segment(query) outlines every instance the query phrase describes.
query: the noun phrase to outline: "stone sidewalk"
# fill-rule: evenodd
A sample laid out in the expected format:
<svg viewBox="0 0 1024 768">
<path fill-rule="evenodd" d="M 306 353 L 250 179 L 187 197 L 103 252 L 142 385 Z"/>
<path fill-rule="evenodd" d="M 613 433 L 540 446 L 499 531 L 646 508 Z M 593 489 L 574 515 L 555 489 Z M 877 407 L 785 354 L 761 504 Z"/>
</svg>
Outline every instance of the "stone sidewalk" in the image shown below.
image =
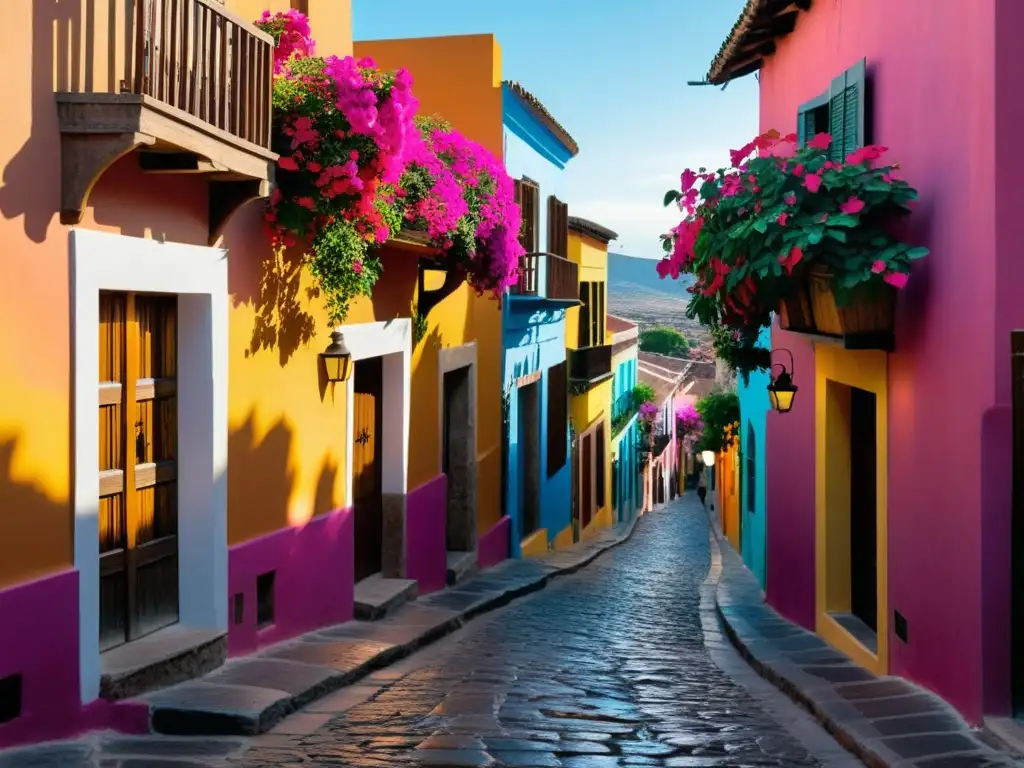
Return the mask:
<svg viewBox="0 0 1024 768">
<path fill-rule="evenodd" d="M 1013 758 L 988 746 L 951 706 L 933 693 L 894 676 L 878 677 L 859 666 L 812 633 L 782 617 L 764 602 L 760 585 L 727 540 L 720 535 L 720 529 L 711 522 L 713 562 L 722 568 L 717 587 L 717 607 L 729 638 L 752 667 L 798 703 L 808 709 L 837 740 L 871 767 L 967 768 L 1024 765 Z"/>
<path fill-rule="evenodd" d="M 267 732 L 288 716 L 359 681 L 462 627 L 470 618 L 505 605 L 519 597 L 544 588 L 553 579 L 576 572 L 609 549 L 623 543 L 632 535 L 639 517 L 593 534 L 570 548 L 535 559 L 507 560 L 455 586 L 406 604 L 382 620 L 370 622 L 352 621 L 308 634 L 230 662 L 204 678 L 167 688 L 142 698 L 150 703 L 152 728 L 159 734 L 190 736 L 251 736 Z M 177 759 L 212 755 L 238 748 L 236 740 L 205 739 L 189 741 L 141 737 L 118 740 L 119 748 L 132 747 L 118 755 L 105 755 L 102 733 L 81 739 L 0 752 L 0 768 L 19 768 L 92 766 L 99 757 L 102 764 L 145 768 L 173 764 L 163 761 L 172 755 Z"/>
</svg>

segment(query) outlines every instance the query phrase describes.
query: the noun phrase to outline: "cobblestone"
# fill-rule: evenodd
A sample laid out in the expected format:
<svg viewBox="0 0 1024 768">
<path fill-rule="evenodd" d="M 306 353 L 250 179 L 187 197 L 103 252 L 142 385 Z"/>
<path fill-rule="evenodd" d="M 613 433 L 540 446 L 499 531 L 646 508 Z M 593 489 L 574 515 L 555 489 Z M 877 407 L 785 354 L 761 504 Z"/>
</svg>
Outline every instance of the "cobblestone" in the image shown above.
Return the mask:
<svg viewBox="0 0 1024 768">
<path fill-rule="evenodd" d="M 643 520 L 631 539 L 574 575 L 551 583 L 546 589 L 457 634 L 430 662 L 397 679 L 391 676 L 375 695 L 304 735 L 258 737 L 251 748 L 227 759 L 236 768 L 309 765 L 372 768 L 379 766 L 514 766 L 518 768 L 597 768 L 625 766 L 810 766 L 823 765 L 715 662 L 705 643 L 708 615 L 714 612 L 701 593 L 710 565 L 707 522 L 699 508 L 678 504 Z"/>
</svg>

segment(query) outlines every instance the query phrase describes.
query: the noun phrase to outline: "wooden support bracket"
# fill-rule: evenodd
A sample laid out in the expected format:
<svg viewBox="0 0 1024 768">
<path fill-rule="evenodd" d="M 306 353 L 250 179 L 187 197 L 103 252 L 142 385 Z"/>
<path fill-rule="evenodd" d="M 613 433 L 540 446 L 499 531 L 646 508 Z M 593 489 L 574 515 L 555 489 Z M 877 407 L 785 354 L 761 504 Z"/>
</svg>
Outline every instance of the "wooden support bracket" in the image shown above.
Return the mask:
<svg viewBox="0 0 1024 768">
<path fill-rule="evenodd" d="M 271 184 L 266 180 L 230 180 L 228 181 L 211 181 L 209 187 L 209 243 L 212 247 L 222 236 L 223 230 L 231 216 L 241 207 L 250 201 L 269 197 Z"/>
<path fill-rule="evenodd" d="M 433 260 L 420 258 L 418 262 L 418 283 L 417 314 L 422 318 L 426 318 L 431 310 L 461 286 L 465 279 L 465 272 L 460 268 L 452 267 L 447 269 L 444 283 L 438 288 L 429 291 L 425 289 L 425 272 L 430 271 L 441 271 Z"/>
<path fill-rule="evenodd" d="M 114 134 L 92 133 L 64 133 L 61 137 L 61 199 L 60 222 L 66 225 L 76 225 L 80 223 L 92 189 L 104 172 L 117 160 L 141 146 L 152 146 L 156 141 L 153 136 L 137 132 L 127 132 Z"/>
</svg>

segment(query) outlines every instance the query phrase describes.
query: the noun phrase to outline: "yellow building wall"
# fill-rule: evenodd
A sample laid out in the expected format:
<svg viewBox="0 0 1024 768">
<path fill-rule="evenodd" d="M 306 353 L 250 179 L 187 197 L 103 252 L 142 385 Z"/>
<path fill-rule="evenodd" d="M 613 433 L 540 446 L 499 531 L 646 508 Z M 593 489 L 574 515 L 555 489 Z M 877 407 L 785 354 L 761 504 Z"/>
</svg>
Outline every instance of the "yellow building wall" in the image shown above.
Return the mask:
<svg viewBox="0 0 1024 768">
<path fill-rule="evenodd" d="M 607 288 L 608 258 L 607 245 L 585 235 L 570 230 L 568 241 L 568 256 L 578 267 L 579 282 L 604 282 L 604 304 L 607 308 Z M 566 312 L 566 345 L 569 350 L 578 348 L 580 307 L 571 307 Z M 606 343 L 610 336 L 605 329 Z"/>
<path fill-rule="evenodd" d="M 815 405 L 815 479 L 816 497 L 815 512 L 816 632 L 862 666 L 881 676 L 888 673 L 888 637 L 887 480 L 888 458 L 887 355 L 879 351 L 856 351 L 820 344 L 815 347 L 816 400 Z M 850 417 L 849 386 L 874 393 L 876 400 L 876 554 L 877 648 L 873 653 L 829 615 L 850 611 L 850 472 L 849 425 Z"/>
<path fill-rule="evenodd" d="M 547 554 L 549 550 L 548 543 L 548 533 L 547 529 L 539 529 L 525 539 L 521 543 L 521 553 L 522 557 L 539 557 Z"/>
<path fill-rule="evenodd" d="M 568 525 L 553 539 L 552 546 L 556 551 L 566 549 L 574 544 L 573 531 L 572 525 Z"/>
<path fill-rule="evenodd" d="M 718 502 L 718 508 L 724 533 L 735 550 L 739 553 L 741 546 L 739 477 L 737 467 L 738 450 L 738 438 L 727 450 L 717 454 L 716 461 L 716 491 Z"/>
<path fill-rule="evenodd" d="M 410 491 L 441 474 L 438 403 L 438 350 L 475 341 L 477 345 L 477 521 L 480 532 L 488 531 L 500 519 L 501 477 L 501 313 L 497 302 L 487 296 L 478 296 L 465 285 L 430 312 L 427 337 L 413 353 L 411 446 L 438 446 L 437 451 L 410 450 L 409 485 Z M 503 155 L 500 47 L 492 34 L 355 42 L 354 53 L 357 57 L 371 56 L 383 70 L 405 67 L 413 77 L 413 91 L 420 102 L 420 114 L 442 116 L 465 136 L 480 143 L 501 159 Z"/>
</svg>

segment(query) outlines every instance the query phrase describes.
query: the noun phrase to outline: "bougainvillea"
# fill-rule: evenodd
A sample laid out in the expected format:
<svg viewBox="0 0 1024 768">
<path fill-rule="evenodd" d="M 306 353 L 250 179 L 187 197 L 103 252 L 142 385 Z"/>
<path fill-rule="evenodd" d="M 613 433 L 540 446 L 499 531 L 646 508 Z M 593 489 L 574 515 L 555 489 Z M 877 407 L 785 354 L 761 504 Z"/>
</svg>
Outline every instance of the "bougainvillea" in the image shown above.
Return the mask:
<svg viewBox="0 0 1024 768">
<path fill-rule="evenodd" d="M 517 280 L 524 251 L 518 239 L 522 216 L 514 198 L 514 185 L 500 162 L 487 150 L 436 118 L 419 121 L 421 133 L 412 148 L 409 167 L 402 179 L 398 197 L 403 218 L 411 228 L 427 232 L 434 245 L 444 252 L 442 262 L 446 268 L 459 270 L 479 294 L 489 290 L 497 297 Z"/>
<path fill-rule="evenodd" d="M 687 312 L 707 326 L 723 325 L 740 331 L 743 345 L 752 346 L 760 327 L 767 325 L 781 298 L 790 294 L 797 266 L 819 262 L 831 271 L 837 302 L 846 303 L 853 290 L 888 283 L 899 288 L 906 284 L 911 261 L 929 254 L 927 249 L 906 244 L 893 234 L 890 225 L 917 198 L 917 192 L 898 176 L 898 166 L 880 163 L 887 148 L 868 145 L 839 160 L 830 159 L 831 136 L 821 133 L 797 149 L 795 135 L 780 137 L 777 132 L 767 132 L 731 154 L 731 167 L 714 171 L 685 169 L 679 189 L 665 194 L 665 205 L 676 203 L 685 214 L 683 221 L 662 239 L 667 255 L 657 266 L 660 276 L 677 278 L 682 272 L 695 275 Z"/>
<path fill-rule="evenodd" d="M 688 453 L 693 453 L 696 445 L 702 434 L 704 427 L 702 417 L 693 404 L 687 403 L 676 410 L 677 432 L 681 437 L 684 450 Z"/>
<path fill-rule="evenodd" d="M 315 55 L 315 43 L 311 37 L 311 32 L 308 19 L 301 13 L 293 9 L 286 12 L 271 14 L 269 10 L 264 12 L 257 25 L 272 36 L 275 42 L 274 59 L 275 73 L 281 73 L 285 65 L 294 54 L 301 57 Z"/>
<path fill-rule="evenodd" d="M 440 253 L 438 267 L 455 271 L 480 293 L 490 291 L 497 297 L 517 279 L 523 251 L 518 242 L 520 215 L 512 183 L 501 163 L 482 147 L 437 121 L 416 121 L 418 103 L 412 92 L 412 78 L 405 69 L 385 74 L 369 59 L 315 57 L 307 18 L 296 11 L 276 14 L 264 13 L 258 24 L 276 40 L 273 104 L 273 150 L 279 154 L 276 186 L 264 217 L 274 247 L 307 246 L 308 266 L 326 299 L 330 324 L 342 323 L 355 296 L 370 295 L 381 270 L 379 247 L 404 228 L 424 230 Z"/>
</svg>

